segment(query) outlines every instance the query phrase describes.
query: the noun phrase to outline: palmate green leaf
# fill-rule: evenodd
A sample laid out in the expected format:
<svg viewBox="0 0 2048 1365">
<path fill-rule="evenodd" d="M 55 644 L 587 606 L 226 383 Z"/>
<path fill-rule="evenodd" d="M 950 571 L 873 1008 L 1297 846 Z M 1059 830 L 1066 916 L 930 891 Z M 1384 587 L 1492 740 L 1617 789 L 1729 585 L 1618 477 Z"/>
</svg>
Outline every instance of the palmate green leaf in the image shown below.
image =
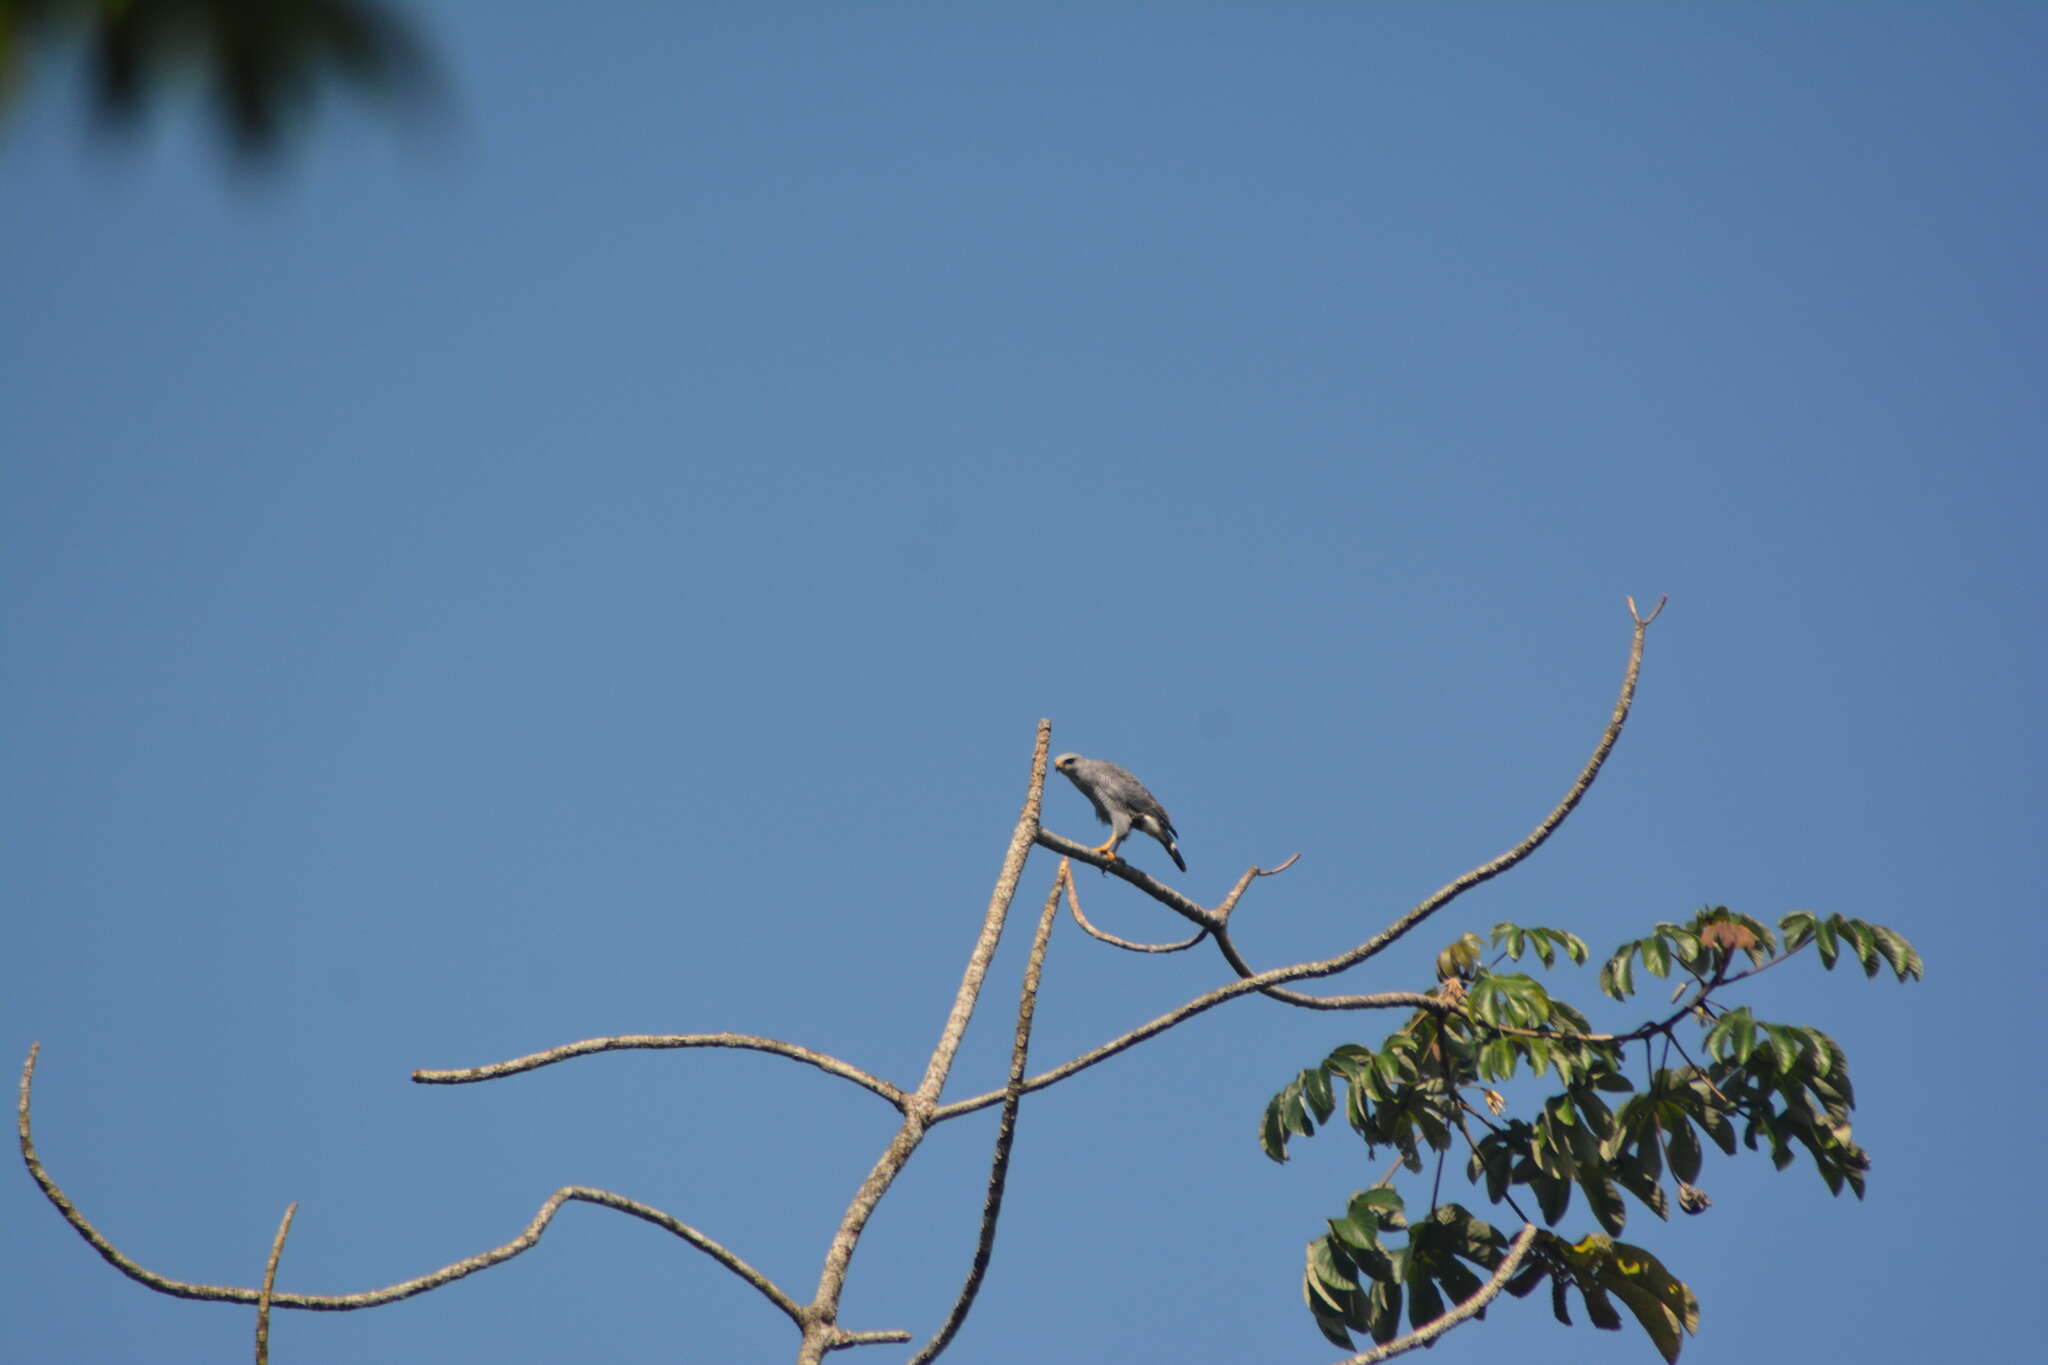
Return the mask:
<svg viewBox="0 0 2048 1365">
<path fill-rule="evenodd" d="M 1308 1115 L 1299 1090 L 1296 1090 L 1289 1094 L 1282 1108 L 1282 1122 L 1288 1132 L 1301 1136 L 1311 1136 L 1314 1132 L 1314 1126 Z"/>
<path fill-rule="evenodd" d="M 1919 955 L 1902 935 L 1883 926 L 1871 925 L 1871 929 L 1878 949 L 1901 983 L 1909 979 L 1918 979 L 1923 975 L 1924 967 Z"/>
<path fill-rule="evenodd" d="M 1580 1289 L 1587 1308 L 1588 1318 L 1597 1329 L 1618 1332 L 1623 1326 L 1621 1318 L 1604 1288 L 1596 1283 L 1591 1285 L 1581 1284 Z"/>
<path fill-rule="evenodd" d="M 1669 1201 L 1660 1180 L 1648 1174 L 1646 1166 L 1640 1163 L 1632 1166 L 1617 1166 L 1612 1176 L 1619 1186 L 1638 1200 L 1661 1220 L 1668 1220 Z M 1648 1150 L 1655 1151 L 1654 1143 Z"/>
<path fill-rule="evenodd" d="M 1602 967 L 1599 974 L 1599 986 L 1603 993 L 1621 1002 L 1634 993 L 1633 972 L 1633 959 L 1641 950 L 1643 941 L 1637 940 L 1620 946 Z"/>
<path fill-rule="evenodd" d="M 1544 1221 L 1554 1225 L 1562 1219 L 1569 1207 L 1572 1187 L 1570 1181 L 1543 1170 L 1540 1165 L 1531 1171 L 1527 1182 L 1536 1198 Z"/>
<path fill-rule="evenodd" d="M 1668 1365 L 1676 1365 L 1683 1334 L 1697 1334 L 1700 1319 L 1699 1306 L 1691 1288 L 1673 1277 L 1653 1254 L 1631 1244 L 1615 1242 L 1601 1273 L 1601 1282 L 1625 1303 L 1654 1342 Z"/>
<path fill-rule="evenodd" d="M 1637 1284 L 1623 1282 L 1606 1284 L 1611 1291 L 1635 1317 L 1668 1365 L 1676 1365 L 1682 1345 L 1679 1320 L 1676 1314 L 1648 1288 Z"/>
<path fill-rule="evenodd" d="M 1695 1182 L 1699 1175 L 1702 1163 L 1702 1151 L 1698 1137 L 1691 1123 L 1681 1116 L 1666 1132 L 1666 1155 L 1674 1177 L 1688 1184 Z"/>
<path fill-rule="evenodd" d="M 1350 1201 L 1350 1210 L 1355 1215 L 1368 1212 L 1384 1221 L 1389 1218 L 1398 1218 L 1403 1212 L 1405 1202 L 1399 1192 L 1389 1186 L 1376 1186 L 1366 1190 L 1355 1193 Z"/>
<path fill-rule="evenodd" d="M 1748 1060 L 1755 1047 L 1755 1021 L 1746 1005 L 1727 1012 L 1708 1030 L 1704 1044 L 1708 1052 L 1715 1060 L 1741 1064 Z"/>
<path fill-rule="evenodd" d="M 1582 965 L 1587 961 L 1588 953 L 1585 943 L 1570 932 L 1544 927 L 1526 927 L 1503 921 L 1494 926 L 1490 937 L 1494 946 L 1504 950 L 1510 960 L 1520 960 L 1526 952 L 1533 951 L 1545 968 L 1554 967 L 1557 950 L 1561 949 L 1571 962 Z"/>
<path fill-rule="evenodd" d="M 1804 1051 L 1801 1038 L 1796 1030 L 1784 1025 L 1765 1023 L 1763 1027 L 1777 1071 L 1781 1076 L 1792 1077 L 1800 1074 Z"/>
<path fill-rule="evenodd" d="M 1656 936 L 1668 942 L 1677 961 L 1689 970 L 1696 969 L 1702 958 L 1704 950 L 1700 937 L 1693 927 L 1660 921 L 1656 925 Z"/>
<path fill-rule="evenodd" d="M 1302 1072 L 1300 1078 L 1305 1096 L 1317 1122 L 1326 1123 L 1335 1109 L 1329 1074 L 1323 1068 L 1316 1068 Z"/>
<path fill-rule="evenodd" d="M 1452 1137 L 1449 1129 L 1434 1111 L 1428 1107 L 1418 1106 L 1412 1114 L 1415 1125 L 1420 1131 L 1424 1142 L 1434 1151 L 1446 1151 L 1452 1144 Z"/>
<path fill-rule="evenodd" d="M 1446 1259 L 1437 1267 L 1437 1277 L 1454 1302 L 1462 1303 L 1478 1292 L 1482 1286 L 1481 1280 L 1459 1260 Z M 1483 1318 L 1484 1313 L 1482 1309 L 1478 1316 Z"/>
<path fill-rule="evenodd" d="M 1418 1329 L 1441 1317 L 1446 1310 L 1441 1296 L 1436 1286 L 1425 1274 L 1412 1274 L 1407 1282 L 1409 1320 L 1412 1327 Z"/>
<path fill-rule="evenodd" d="M 1483 955 L 1485 945 L 1476 934 L 1465 933 L 1441 951 L 1436 962 L 1436 973 L 1438 980 L 1468 976 L 1476 969 Z"/>
<path fill-rule="evenodd" d="M 1384 1345 L 1399 1334 L 1402 1297 L 1401 1284 L 1397 1281 L 1375 1281 L 1367 1297 L 1367 1313 L 1368 1331 L 1377 1344 Z"/>
<path fill-rule="evenodd" d="M 1347 1315 L 1333 1310 L 1323 1301 L 1308 1290 L 1306 1276 L 1304 1282 L 1304 1298 L 1317 1327 L 1330 1342 L 1346 1352 L 1355 1352 L 1356 1345 L 1348 1330 Z"/>
<path fill-rule="evenodd" d="M 1800 1051 L 1798 1074 L 1808 1079 L 1809 1083 L 1823 1088 L 1833 1065 L 1833 1059 L 1823 1036 L 1808 1028 L 1797 1026 L 1785 1026 L 1797 1040 Z"/>
<path fill-rule="evenodd" d="M 1610 1235 L 1618 1234 L 1624 1227 L 1626 1220 L 1626 1208 L 1619 1189 L 1607 1175 L 1595 1169 L 1581 1169 L 1578 1182 L 1596 1219 Z"/>
<path fill-rule="evenodd" d="M 1613 1113 L 1607 1104 L 1599 1097 L 1597 1085 L 1574 1086 L 1570 1094 L 1570 1102 L 1595 1144 L 1603 1142 L 1614 1130 L 1615 1122 Z M 1597 1146 L 1592 1151 L 1592 1159 L 1596 1161 L 1600 1158 Z"/>
<path fill-rule="evenodd" d="M 1374 1055 L 1373 1070 L 1376 1077 L 1388 1095 L 1413 1080 L 1416 1074 L 1412 1061 L 1401 1052 L 1390 1049 Z"/>
<path fill-rule="evenodd" d="M 1562 1275 L 1553 1277 L 1551 1294 L 1553 1315 L 1560 1323 L 1568 1327 L 1573 1325 L 1569 1310 L 1566 1279 Z"/>
<path fill-rule="evenodd" d="M 1815 944 L 1824 969 L 1831 970 L 1838 959 L 1840 946 L 1836 924 L 1831 920 L 1816 921 L 1814 933 Z"/>
<path fill-rule="evenodd" d="M 1344 1306 L 1342 1295 L 1359 1289 L 1349 1258 L 1344 1256 L 1341 1248 L 1326 1237 L 1311 1240 L 1307 1249 L 1307 1279 L 1310 1291 L 1341 1312 Z"/>
<path fill-rule="evenodd" d="M 1332 1237 L 1341 1245 L 1350 1250 L 1359 1251 L 1374 1251 L 1378 1250 L 1377 1219 L 1360 1220 L 1348 1214 L 1343 1218 L 1326 1220 Z"/>
<path fill-rule="evenodd" d="M 1816 1029 L 1808 1029 L 1809 1034 L 1825 1049 L 1829 1061 L 1824 1084 L 1838 1099 L 1844 1110 L 1855 1107 L 1855 1094 L 1849 1071 L 1846 1055 L 1837 1043 L 1829 1036 Z"/>
<path fill-rule="evenodd" d="M 1451 1251 L 1491 1270 L 1498 1265 L 1509 1241 L 1500 1231 L 1459 1204 L 1450 1203 L 1437 1210 L 1437 1220 L 1444 1225 L 1451 1240 Z"/>
<path fill-rule="evenodd" d="M 1642 940 L 1642 959 L 1645 969 L 1661 979 L 1669 976 L 1671 963 L 1671 952 L 1669 944 L 1661 937 L 1652 937 Z"/>
<path fill-rule="evenodd" d="M 1327 1239 L 1317 1238 L 1308 1243 L 1302 1280 L 1304 1301 L 1317 1325 L 1329 1341 L 1343 1349 L 1353 1350 L 1353 1341 L 1347 1329 L 1363 1317 L 1365 1303 L 1354 1279 L 1339 1267 Z"/>
<path fill-rule="evenodd" d="M 1842 936 L 1847 939 L 1851 948 L 1867 977 L 1874 977 L 1880 965 L 1876 952 L 1875 937 L 1870 926 L 1859 920 L 1847 919 L 1837 916 L 1836 922 Z"/>
<path fill-rule="evenodd" d="M 1280 1101 L 1278 1096 L 1266 1106 L 1261 1119 L 1259 1134 L 1260 1149 L 1275 1163 L 1285 1163 L 1288 1159 L 1286 1134 L 1280 1120 Z"/>
<path fill-rule="evenodd" d="M 1550 1272 L 1549 1268 L 1540 1257 L 1532 1256 L 1524 1261 L 1505 1286 L 1506 1292 L 1515 1298 L 1523 1298 L 1533 1291 Z"/>
<path fill-rule="evenodd" d="M 1550 1003 L 1552 1021 L 1558 1027 L 1578 1033 L 1592 1033 L 1590 1022 L 1584 1014 L 1567 1002 L 1553 998 Z M 1612 1056 L 1611 1050 L 1603 1048 L 1600 1050 Z"/>
</svg>

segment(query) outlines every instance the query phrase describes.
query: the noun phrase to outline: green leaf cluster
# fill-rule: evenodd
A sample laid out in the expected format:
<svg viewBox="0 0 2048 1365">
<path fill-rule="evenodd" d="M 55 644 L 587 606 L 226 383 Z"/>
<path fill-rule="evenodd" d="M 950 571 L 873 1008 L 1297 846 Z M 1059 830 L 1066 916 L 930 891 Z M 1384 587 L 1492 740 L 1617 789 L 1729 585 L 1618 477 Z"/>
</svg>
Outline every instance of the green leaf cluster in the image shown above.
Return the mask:
<svg viewBox="0 0 2048 1365">
<path fill-rule="evenodd" d="M 1302 1291 L 1311 1314 L 1326 1338 L 1344 1349 L 1355 1349 L 1351 1332 L 1360 1332 L 1383 1344 L 1399 1334 L 1404 1314 L 1411 1327 L 1422 1327 L 1474 1293 L 1499 1264 L 1509 1241 L 1497 1230 L 1456 1204 L 1439 1205 L 1425 1221 L 1411 1226 L 1404 1217 L 1402 1197 L 1391 1188 L 1380 1186 L 1353 1194 L 1343 1217 L 1327 1221 L 1330 1232 L 1309 1243 Z M 1406 1234 L 1398 1242 L 1387 1239 L 1388 1233 Z"/>
<path fill-rule="evenodd" d="M 1588 961 L 1584 943 L 1563 931 L 1499 924 L 1488 944 L 1468 933 L 1438 955 L 1439 1003 L 1416 1011 L 1376 1048 L 1347 1043 L 1299 1074 L 1267 1104 L 1260 1127 L 1260 1147 L 1275 1161 L 1342 1111 L 1372 1156 L 1385 1149 L 1416 1174 L 1461 1148 L 1467 1177 L 1494 1203 L 1555 1228 L 1579 1196 L 1600 1231 L 1570 1247 L 1550 1232 L 1508 1288 L 1524 1295 L 1548 1277 L 1562 1319 L 1567 1288 L 1580 1294 L 1596 1327 L 1619 1327 L 1618 1303 L 1629 1309 L 1668 1361 L 1698 1322 L 1698 1303 L 1650 1252 L 1611 1240 L 1625 1229 L 1630 1199 L 1666 1220 L 1674 1182 L 1680 1208 L 1697 1214 L 1710 1202 L 1697 1187 L 1706 1142 L 1733 1156 L 1741 1143 L 1784 1168 L 1804 1149 L 1831 1192 L 1862 1195 L 1870 1158 L 1850 1137 L 1854 1094 L 1843 1048 L 1819 1029 L 1758 1019 L 1747 1006 L 1726 1007 L 1717 994 L 1811 945 L 1828 968 L 1846 948 L 1869 976 L 1888 965 L 1901 981 L 1921 975 L 1921 959 L 1896 932 L 1856 920 L 1794 912 L 1773 930 L 1752 918 L 1711 906 L 1684 924 L 1659 923 L 1650 935 L 1621 946 L 1599 970 L 1600 989 L 1620 1000 L 1633 993 L 1635 964 L 1660 977 L 1681 973 L 1691 997 L 1668 1017 L 1619 1034 L 1594 1034 L 1584 1016 L 1532 977 L 1500 968 L 1531 955 L 1544 966 Z M 1418 1326 L 1479 1287 L 1471 1266 L 1497 1266 L 1501 1236 L 1455 1204 L 1443 1203 L 1411 1228 L 1402 1217 L 1400 1196 L 1383 1184 L 1352 1197 L 1344 1215 L 1309 1246 L 1303 1293 L 1321 1331 L 1342 1346 L 1354 1330 L 1384 1342 L 1397 1333 L 1403 1308 Z M 1513 1115 L 1497 1089 L 1524 1068 L 1551 1087 Z M 1691 1051 L 1679 1033 L 1698 1034 Z"/>
<path fill-rule="evenodd" d="M 1572 1245 L 1548 1234 L 1540 1237 L 1535 1253 L 1505 1286 L 1510 1295 L 1525 1296 L 1546 1278 L 1550 1280 L 1553 1313 L 1562 1324 L 1572 1326 L 1568 1294 L 1577 1291 L 1595 1328 L 1620 1331 L 1623 1325 L 1614 1300 L 1627 1307 L 1667 1363 L 1676 1364 L 1684 1335 L 1698 1333 L 1699 1303 L 1690 1288 L 1672 1276 L 1656 1257 L 1644 1249 L 1595 1233 Z"/>
</svg>

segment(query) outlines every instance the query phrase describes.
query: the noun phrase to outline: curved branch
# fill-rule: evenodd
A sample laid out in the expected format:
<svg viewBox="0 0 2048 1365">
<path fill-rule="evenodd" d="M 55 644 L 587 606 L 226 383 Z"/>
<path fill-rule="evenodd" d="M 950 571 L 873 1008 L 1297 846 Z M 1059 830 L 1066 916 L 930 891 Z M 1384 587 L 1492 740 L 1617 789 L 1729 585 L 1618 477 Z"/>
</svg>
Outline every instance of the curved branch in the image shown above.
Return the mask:
<svg viewBox="0 0 2048 1365">
<path fill-rule="evenodd" d="M 1042 911 L 1024 973 L 1014 1035 L 1012 1056 L 999 1120 L 977 1246 L 963 1286 L 944 1322 L 908 1365 L 926 1365 L 948 1347 L 975 1300 L 992 1256 L 996 1228 L 1001 1212 L 1029 1048 L 1029 1041 L 1043 964 L 1052 928 L 1057 917 L 1063 882 L 1071 893 L 1071 866 L 1063 860 Z"/>
<path fill-rule="evenodd" d="M 519 1236 L 504 1244 L 416 1278 L 373 1290 L 347 1295 L 268 1294 L 271 1306 L 320 1311 L 350 1311 L 378 1306 L 424 1293 L 509 1260 L 535 1246 L 563 1204 L 571 1201 L 592 1203 L 619 1211 L 666 1230 L 703 1251 L 748 1282 L 801 1327 L 800 1307 L 767 1277 L 713 1239 L 659 1209 L 608 1191 L 588 1187 L 564 1186 L 549 1197 Z M 17 1123 L 21 1153 L 28 1170 L 49 1201 L 88 1244 L 121 1273 L 151 1289 L 170 1296 L 196 1300 L 261 1305 L 266 1297 L 264 1290 L 183 1282 L 155 1273 L 123 1254 L 73 1205 L 41 1163 L 32 1140 L 30 1118 L 31 1089 L 39 1048 L 37 1043 L 29 1050 L 20 1085 Z"/>
<path fill-rule="evenodd" d="M 1077 924 L 1092 937 L 1128 951 L 1157 954 L 1181 951 L 1194 946 L 1203 940 L 1210 931 L 1206 928 L 1198 929 L 1193 936 L 1178 942 L 1162 944 L 1145 944 L 1133 942 L 1100 930 L 1087 919 L 1079 904 L 1077 887 L 1072 879 L 1070 862 L 1063 858 L 1055 895 L 1062 884 L 1065 889 L 1067 904 Z M 1249 881 L 1249 873 L 1244 882 Z"/>
<path fill-rule="evenodd" d="M 269 1351 L 270 1313 L 276 1275 L 285 1242 L 294 1219 L 298 1205 L 296 1201 L 288 1205 L 275 1235 L 267 1261 L 258 1301 L 255 1335 L 255 1365 L 268 1365 Z"/>
<path fill-rule="evenodd" d="M 1648 627 L 1661 612 L 1666 598 L 1646 617 L 1638 613 L 1631 597 L 1629 607 L 1634 629 L 1623 682 L 1611 717 L 1592 753 L 1566 794 L 1524 839 L 1499 856 L 1464 873 L 1410 909 L 1382 931 L 1351 950 L 1317 963 L 1301 964 L 1309 970 L 1290 971 L 1289 980 L 1328 975 L 1348 969 L 1378 954 L 1426 919 L 1469 890 L 1508 871 L 1535 852 L 1575 810 L 1593 784 L 1620 737 L 1631 710 L 1640 673 Z M 1324 997 L 1263 987 L 1262 994 L 1307 1008 L 1331 1008 Z M 1228 963 L 1246 979 L 1254 975 L 1220 928 L 1216 940 Z"/>
<path fill-rule="evenodd" d="M 1445 1332 L 1480 1313 L 1503 1289 L 1519 1268 L 1539 1231 L 1535 1224 L 1527 1224 L 1510 1244 L 1494 1274 L 1474 1294 L 1443 1315 L 1408 1334 L 1343 1360 L 1339 1365 L 1373 1365 L 1420 1347 L 1427 1346 Z"/>
<path fill-rule="evenodd" d="M 830 1055 L 770 1038 L 734 1033 L 706 1033 L 671 1035 L 626 1035 L 588 1039 L 497 1063 L 468 1068 L 439 1070 L 423 1069 L 412 1072 L 412 1079 L 419 1084 L 454 1085 L 486 1081 L 534 1070 L 576 1057 L 618 1050 L 689 1048 L 724 1048 L 765 1052 L 799 1061 L 866 1088 L 902 1110 L 907 1100 L 904 1090 Z"/>
</svg>

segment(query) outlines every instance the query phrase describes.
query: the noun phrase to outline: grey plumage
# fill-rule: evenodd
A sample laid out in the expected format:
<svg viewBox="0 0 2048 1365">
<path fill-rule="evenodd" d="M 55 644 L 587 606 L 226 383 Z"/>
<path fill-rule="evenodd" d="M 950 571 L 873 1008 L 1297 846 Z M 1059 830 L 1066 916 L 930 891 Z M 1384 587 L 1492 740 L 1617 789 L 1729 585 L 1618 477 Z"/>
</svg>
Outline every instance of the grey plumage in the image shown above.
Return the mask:
<svg viewBox="0 0 2048 1365">
<path fill-rule="evenodd" d="M 1114 861 L 1118 848 L 1134 828 L 1158 840 L 1182 873 L 1188 869 L 1177 847 L 1177 831 L 1163 806 L 1135 776 L 1116 764 L 1071 753 L 1059 755 L 1053 763 L 1089 799 L 1099 820 L 1111 828 L 1111 838 L 1094 851 Z"/>
</svg>

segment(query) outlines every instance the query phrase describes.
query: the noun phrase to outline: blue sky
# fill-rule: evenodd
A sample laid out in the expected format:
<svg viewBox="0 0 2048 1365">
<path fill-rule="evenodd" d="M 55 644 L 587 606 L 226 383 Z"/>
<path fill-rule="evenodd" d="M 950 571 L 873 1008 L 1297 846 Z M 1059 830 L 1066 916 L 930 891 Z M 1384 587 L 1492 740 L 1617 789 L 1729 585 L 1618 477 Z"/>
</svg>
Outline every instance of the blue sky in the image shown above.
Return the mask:
<svg viewBox="0 0 2048 1365">
<path fill-rule="evenodd" d="M 1561 794 L 1606 719 L 1628 645 L 1624 594 L 1673 600 L 1653 633 L 1635 722 L 1587 805 L 1541 853 L 1345 981 L 1353 990 L 1426 987 L 1437 947 L 1502 918 L 1574 928 L 1599 951 L 1704 904 L 1851 913 L 1909 934 L 1931 974 L 1910 988 L 1792 965 L 1755 983 L 1758 1013 L 1828 1029 L 1853 1059 L 1870 1198 L 1832 1201 L 1808 1169 L 1709 1158 L 1707 1217 L 1629 1229 L 1700 1293 L 1705 1321 L 1685 1360 L 2018 1358 L 2028 1349 L 2040 1100 L 2012 1089 L 2042 941 L 2041 551 L 2047 15 L 2033 6 L 435 6 L 414 10 L 449 71 L 449 116 L 417 131 L 349 100 L 324 104 L 281 176 L 237 177 L 191 104 L 110 150 L 90 136 L 73 66 L 36 71 L 0 139 L 0 639 L 9 961 L 0 1043 L 42 1042 L 37 1135 L 53 1174 L 130 1255 L 180 1278 L 253 1284 L 283 1206 L 301 1202 L 280 1285 L 340 1293 L 405 1278 L 510 1238 L 557 1185 L 596 1184 L 668 1208 L 807 1297 L 832 1225 L 893 1126 L 872 1096 L 765 1056 L 606 1055 L 487 1086 L 429 1090 L 406 1078 L 602 1034 L 733 1029 L 792 1039 L 912 1082 L 945 1014 L 1021 796 L 1033 729 L 1138 770 L 1176 815 L 1193 895 L 1212 903 L 1246 865 L 1304 855 L 1241 910 L 1240 946 L 1262 965 L 1333 953 L 1521 835 Z M 1399 1022 L 1236 1002 L 1026 1103 L 993 1273 L 953 1360 L 1331 1359 L 1298 1300 L 1301 1244 L 1379 1171 L 1342 1129 L 1271 1166 L 1254 1142 L 1262 1104 L 1301 1065 Z M 371 1313 L 280 1317 L 278 1361 L 784 1359 L 788 1325 L 708 1260 L 630 1219 L 572 1207 L 534 1253 L 443 1292 Z M 249 1313 L 155 1297 L 103 1266 L 17 1173 L 0 1187 L 0 1355 L 13 1362 L 217 1361 L 247 1350 Z M 930 1330 L 965 1270 L 993 1124 L 987 1114 L 937 1131 L 879 1214 L 852 1268 L 847 1325 Z M 1062 924 L 1053 939 L 1033 1058 L 1054 1063 L 1226 979 L 1215 957 L 1118 954 Z M 1643 1336 L 1558 1328 L 1538 1296 L 1452 1334 L 1439 1359 L 1655 1360 Z M 1128 937 L 1175 937 L 1181 923 L 1117 883 L 1088 877 L 1090 915 Z M 998 1083 L 1010 1029 L 998 1013 L 971 1032 L 951 1096 Z M 1048 826 L 1091 836 L 1085 803 L 1057 784 Z M 1000 954 L 991 1003 L 1011 1003 L 1027 918 Z M 1561 991 L 1618 1026 L 1587 973 Z M 1053 872 L 1042 854 L 1027 869 L 1022 917 Z"/>
</svg>

